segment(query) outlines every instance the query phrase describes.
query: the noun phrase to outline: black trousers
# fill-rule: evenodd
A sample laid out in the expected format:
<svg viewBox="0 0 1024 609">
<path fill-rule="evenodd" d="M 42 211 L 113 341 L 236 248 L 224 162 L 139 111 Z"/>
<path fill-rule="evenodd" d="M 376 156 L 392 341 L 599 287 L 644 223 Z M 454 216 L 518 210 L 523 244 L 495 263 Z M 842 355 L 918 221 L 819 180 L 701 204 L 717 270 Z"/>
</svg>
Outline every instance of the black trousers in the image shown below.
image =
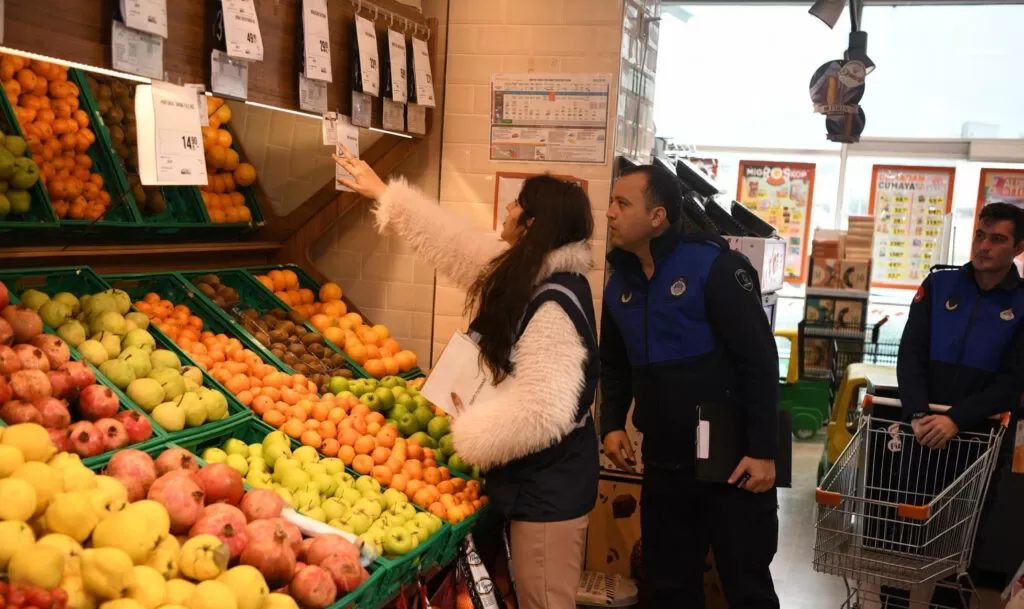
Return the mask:
<svg viewBox="0 0 1024 609">
<path fill-rule="evenodd" d="M 652 607 L 659 609 L 703 609 L 705 605 L 703 582 L 705 562 L 709 547 L 713 550 L 724 593 L 730 609 L 778 609 L 780 605 L 769 568 L 778 546 L 777 496 L 774 489 L 764 494 L 754 494 L 731 486 L 696 483 L 691 471 L 663 470 L 645 466 L 641 498 L 643 581 Z"/>
</svg>

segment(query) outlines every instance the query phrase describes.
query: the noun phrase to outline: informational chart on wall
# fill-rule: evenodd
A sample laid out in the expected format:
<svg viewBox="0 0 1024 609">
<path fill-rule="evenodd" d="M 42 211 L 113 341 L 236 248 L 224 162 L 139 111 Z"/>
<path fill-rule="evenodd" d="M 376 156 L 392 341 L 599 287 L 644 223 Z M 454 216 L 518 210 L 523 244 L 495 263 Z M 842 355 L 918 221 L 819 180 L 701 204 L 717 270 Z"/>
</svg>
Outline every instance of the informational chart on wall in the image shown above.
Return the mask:
<svg viewBox="0 0 1024 609">
<path fill-rule="evenodd" d="M 932 266 L 945 260 L 943 252 L 948 245 L 946 216 L 951 212 L 955 172 L 955 168 L 875 165 L 872 172 L 869 211 L 875 218 L 875 233 L 872 272 L 872 287 L 916 289 L 927 275 Z"/>
<path fill-rule="evenodd" d="M 978 215 L 985 205 L 997 202 L 1008 203 L 1024 209 L 1024 170 L 1010 169 L 982 168 L 980 175 L 978 201 L 975 216 L 975 229 Z M 1017 256 L 1016 263 L 1019 271 L 1024 270 L 1024 256 Z"/>
<path fill-rule="evenodd" d="M 498 230 L 503 224 L 508 212 L 508 205 L 517 199 L 526 179 L 541 174 L 509 172 L 496 172 L 495 204 L 493 230 Z M 586 180 L 567 175 L 554 175 L 558 178 L 577 183 L 587 193 L 588 185 Z"/>
<path fill-rule="evenodd" d="M 490 160 L 574 163 L 604 163 L 607 155 L 609 104 L 612 82 L 611 74 L 493 74 L 491 78 Z"/>
<path fill-rule="evenodd" d="M 788 283 L 803 284 L 805 276 L 806 249 L 809 238 L 815 171 L 815 164 L 761 161 L 740 161 L 737 190 L 739 202 L 757 214 L 774 227 L 786 242 L 785 263 L 785 278 Z"/>
</svg>

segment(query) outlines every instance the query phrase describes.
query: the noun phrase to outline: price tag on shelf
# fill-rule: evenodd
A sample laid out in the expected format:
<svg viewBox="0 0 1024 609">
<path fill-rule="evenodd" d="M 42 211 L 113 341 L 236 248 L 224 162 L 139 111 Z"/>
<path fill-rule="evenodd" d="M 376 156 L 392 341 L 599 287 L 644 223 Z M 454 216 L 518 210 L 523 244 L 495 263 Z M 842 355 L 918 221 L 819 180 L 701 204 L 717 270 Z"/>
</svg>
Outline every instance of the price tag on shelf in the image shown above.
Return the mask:
<svg viewBox="0 0 1024 609">
<path fill-rule="evenodd" d="M 414 79 L 416 87 L 416 101 L 419 106 L 435 107 L 435 101 L 431 70 L 429 51 L 425 40 L 414 38 L 412 40 Z"/>
<path fill-rule="evenodd" d="M 385 130 L 396 131 L 400 132 L 405 131 L 405 104 L 387 99 L 383 99 L 383 108 L 382 125 Z"/>
<path fill-rule="evenodd" d="M 390 67 L 392 90 L 392 99 L 396 102 L 406 103 L 409 99 L 407 94 L 408 88 L 407 62 L 406 39 L 402 33 L 389 29 L 388 31 Z"/>
<path fill-rule="evenodd" d="M 303 30 L 304 70 L 306 78 L 328 82 L 332 82 L 331 62 L 329 32 L 329 25 L 326 0 L 303 0 Z"/>
<path fill-rule="evenodd" d="M 211 54 L 211 90 L 215 94 L 242 100 L 247 99 L 248 79 L 248 64 L 243 61 L 233 60 L 225 53 L 214 49 Z"/>
<path fill-rule="evenodd" d="M 228 55 L 233 58 L 255 61 L 262 61 L 264 54 L 262 37 L 260 32 L 254 0 L 221 0 L 225 39 L 225 44 Z"/>
<path fill-rule="evenodd" d="M 122 17 L 126 26 L 133 29 L 150 33 L 164 38 L 168 38 L 167 13 L 167 5 L 166 0 L 121 0 L 120 5 Z"/>
<path fill-rule="evenodd" d="M 376 36 L 373 22 L 356 14 L 355 19 L 358 51 L 359 55 L 361 80 L 363 92 L 375 97 L 380 95 L 380 78 Z"/>
<path fill-rule="evenodd" d="M 197 185 L 208 183 L 202 134 L 198 118 L 198 101 L 194 89 L 155 80 L 151 85 L 139 85 L 136 90 L 135 107 L 137 122 L 140 180 L 145 185 Z"/>
<path fill-rule="evenodd" d="M 201 84 L 186 84 L 185 87 L 195 90 L 197 95 L 197 106 L 200 124 L 201 127 L 209 127 L 209 114 L 207 102 L 207 98 L 205 94 L 205 86 Z"/>
<path fill-rule="evenodd" d="M 112 20 L 112 66 L 115 70 L 147 76 L 156 79 L 163 79 L 163 37 L 129 28 L 117 20 Z"/>
<path fill-rule="evenodd" d="M 354 126 L 367 128 L 371 127 L 372 105 L 372 97 L 365 93 L 361 93 L 354 91 L 352 93 L 352 114 L 351 121 Z"/>
<path fill-rule="evenodd" d="M 408 104 L 407 109 L 407 132 L 420 135 L 426 135 L 426 107 L 418 104 Z"/>
<path fill-rule="evenodd" d="M 358 127 L 352 124 L 348 117 L 342 116 L 338 116 L 336 136 L 337 137 L 336 148 L 336 153 L 340 158 L 341 154 L 341 146 L 344 146 L 351 155 L 357 157 L 359 156 L 359 131 Z M 342 185 L 337 179 L 344 178 L 350 179 L 353 176 L 336 164 L 336 191 L 354 192 L 352 190 Z"/>
<path fill-rule="evenodd" d="M 328 83 L 324 81 L 311 79 L 300 73 L 298 76 L 299 82 L 299 102 L 301 110 L 323 114 L 327 109 L 327 97 L 328 93 L 327 89 Z"/>
<path fill-rule="evenodd" d="M 323 145 L 328 146 L 336 146 L 338 142 L 338 114 L 333 111 L 324 113 L 322 124 L 322 137 Z"/>
</svg>

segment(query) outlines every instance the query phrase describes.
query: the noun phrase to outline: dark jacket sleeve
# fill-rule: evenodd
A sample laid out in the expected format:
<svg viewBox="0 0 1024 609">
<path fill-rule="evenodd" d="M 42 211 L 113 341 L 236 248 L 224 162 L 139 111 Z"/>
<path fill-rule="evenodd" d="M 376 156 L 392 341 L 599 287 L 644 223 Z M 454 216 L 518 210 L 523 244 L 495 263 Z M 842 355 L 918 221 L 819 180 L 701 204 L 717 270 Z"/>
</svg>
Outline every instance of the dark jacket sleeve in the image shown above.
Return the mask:
<svg viewBox="0 0 1024 609">
<path fill-rule="evenodd" d="M 906 421 L 929 412 L 928 384 L 930 354 L 931 298 L 932 287 L 930 280 L 926 278 L 915 295 L 909 311 L 908 318 L 900 342 L 897 365 L 898 389 L 903 417 Z"/>
<path fill-rule="evenodd" d="M 946 413 L 957 425 L 960 429 L 968 428 L 981 424 L 990 416 L 1008 411 L 1014 411 L 1018 406 L 1024 387 L 1024 324 L 1018 327 L 1004 360 L 1002 369 L 996 378 L 981 391 L 968 396 L 957 403 Z"/>
<path fill-rule="evenodd" d="M 633 399 L 632 382 L 632 372 L 628 357 L 624 340 L 607 306 L 604 305 L 601 318 L 600 345 L 601 375 L 600 432 L 602 438 L 611 431 L 624 430 L 629 409 Z"/>
<path fill-rule="evenodd" d="M 774 459 L 777 451 L 778 437 L 778 411 L 779 373 L 777 348 L 770 324 L 762 306 L 759 282 L 756 274 L 747 260 L 735 252 L 727 251 L 718 256 L 709 273 L 705 286 L 706 311 L 715 336 L 723 345 L 729 359 L 736 367 L 738 382 L 735 387 L 738 393 L 736 404 L 743 408 L 748 447 L 747 456 L 759 459 Z"/>
</svg>

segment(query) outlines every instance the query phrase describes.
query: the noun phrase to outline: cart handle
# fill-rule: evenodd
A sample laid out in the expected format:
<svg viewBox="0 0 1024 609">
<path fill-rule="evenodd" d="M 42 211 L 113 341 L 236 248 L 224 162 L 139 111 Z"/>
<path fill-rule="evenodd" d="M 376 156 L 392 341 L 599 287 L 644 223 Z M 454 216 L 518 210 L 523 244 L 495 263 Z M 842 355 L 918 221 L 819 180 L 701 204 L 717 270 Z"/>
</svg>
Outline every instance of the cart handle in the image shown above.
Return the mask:
<svg viewBox="0 0 1024 609">
<path fill-rule="evenodd" d="M 889 398 L 867 394 L 862 401 L 862 409 L 866 409 L 870 406 L 876 404 L 881 406 L 894 407 L 901 407 L 901 400 L 894 398 Z M 1008 427 L 1010 419 L 1010 411 L 1005 412 L 993 415 L 989 417 L 990 420 L 999 422 L 1002 427 Z M 948 405 L 929 403 L 928 406 L 930 411 L 942 414 L 949 411 L 953 408 Z"/>
<path fill-rule="evenodd" d="M 877 344 L 879 340 L 880 331 L 883 325 L 887 323 L 889 319 L 889 315 L 886 315 L 874 325 L 872 331 L 872 344 Z"/>
</svg>

